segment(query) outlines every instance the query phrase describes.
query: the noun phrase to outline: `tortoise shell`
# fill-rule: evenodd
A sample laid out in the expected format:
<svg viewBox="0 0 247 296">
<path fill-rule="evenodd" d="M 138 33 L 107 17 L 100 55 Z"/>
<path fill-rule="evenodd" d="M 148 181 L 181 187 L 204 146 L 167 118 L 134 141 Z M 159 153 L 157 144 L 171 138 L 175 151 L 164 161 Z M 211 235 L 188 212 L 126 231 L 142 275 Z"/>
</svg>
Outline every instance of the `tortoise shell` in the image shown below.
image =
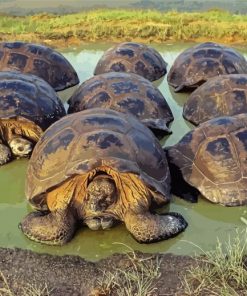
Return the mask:
<svg viewBox="0 0 247 296">
<path fill-rule="evenodd" d="M 94 75 L 96 75 L 108 72 L 129 72 L 137 74 L 151 81 L 157 80 L 167 73 L 167 64 L 162 57 L 155 49 L 143 44 L 131 42 L 124 42 L 126 43 L 121 43 L 107 50 L 100 59 L 98 63 L 95 68 Z"/>
<path fill-rule="evenodd" d="M 77 74 L 72 66 L 66 59 L 63 55 L 52 49 L 48 47 L 41 45 L 29 43 L 21 42 L 0 42 L 0 71 L 19 71 L 23 73 L 33 74 L 38 76 L 42 78 L 46 81 L 57 91 L 65 89 L 75 85 L 79 83 L 79 80 Z"/>
<path fill-rule="evenodd" d="M 52 87 L 41 78 L 34 75 L 11 72 L 0 72 L 0 120 L 3 119 L 17 118 L 17 120 L 23 118 L 27 119 L 35 123 L 43 130 L 66 114 L 63 104 Z"/>
<path fill-rule="evenodd" d="M 153 130 L 158 137 L 161 137 L 168 132 L 167 124 L 171 122 L 174 119 L 170 108 L 165 99 L 159 90 L 153 86 L 151 82 L 140 76 L 132 73 L 120 73 L 112 72 L 95 76 L 86 81 L 77 89 L 68 102 L 69 106 L 68 113 L 72 113 L 96 107 L 113 109 L 120 112 L 128 112 L 137 117 L 144 124 L 148 127 Z"/>
<path fill-rule="evenodd" d="M 247 113 L 247 74 L 231 74 L 229 75 L 224 75 L 210 79 L 197 89 L 191 94 L 188 100 L 185 104 L 183 110 L 183 114 L 184 118 L 196 125 L 208 120 L 214 118 L 222 116 L 231 116 L 243 113 Z"/>
<path fill-rule="evenodd" d="M 206 42 L 188 49 L 181 53 L 176 59 L 167 76 L 168 83 L 178 91 L 196 88 L 206 81 L 211 77 L 227 74 L 247 74 L 247 63 L 243 55 L 231 48 L 211 42 Z"/>
<path fill-rule="evenodd" d="M 170 164 L 177 169 L 177 174 L 181 174 L 185 181 L 199 190 L 202 195 L 214 203 L 219 203 L 228 206 L 234 206 L 247 204 L 247 116 L 244 114 L 233 116 L 228 116 L 212 119 L 199 125 L 198 127 L 188 133 L 175 145 L 167 149 L 167 153 Z"/>
<path fill-rule="evenodd" d="M 96 108 L 79 112 L 64 117 L 48 128 L 35 147 L 28 166 L 26 185 L 26 195 L 29 201 L 37 208 L 42 208 L 46 201 L 46 196 L 44 193 L 48 192 L 55 188 L 73 176 L 85 174 L 92 170 L 102 166 L 111 168 L 119 172 L 130 172 L 136 174 L 149 188 L 162 195 L 165 201 L 170 201 L 170 174 L 165 154 L 160 144 L 151 131 L 131 115 L 122 113 L 108 109 Z"/>
</svg>

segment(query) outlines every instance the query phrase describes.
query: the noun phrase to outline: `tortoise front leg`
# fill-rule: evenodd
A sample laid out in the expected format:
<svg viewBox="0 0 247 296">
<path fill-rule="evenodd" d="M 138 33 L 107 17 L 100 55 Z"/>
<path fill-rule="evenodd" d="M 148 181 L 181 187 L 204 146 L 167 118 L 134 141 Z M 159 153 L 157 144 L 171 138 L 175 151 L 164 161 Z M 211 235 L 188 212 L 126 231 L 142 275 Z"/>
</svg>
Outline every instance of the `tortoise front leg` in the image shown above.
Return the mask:
<svg viewBox="0 0 247 296">
<path fill-rule="evenodd" d="M 71 212 L 67 209 L 63 210 L 59 210 L 45 214 L 41 212 L 33 212 L 27 215 L 19 225 L 19 227 L 28 238 L 32 240 L 46 244 L 53 245 L 62 245 L 70 241 L 73 236 L 76 229 L 76 220 Z"/>
<path fill-rule="evenodd" d="M 0 165 L 2 165 L 6 163 L 10 160 L 12 156 L 11 151 L 8 146 L 5 145 L 1 143 L 1 139 L 0 142 Z"/>
<path fill-rule="evenodd" d="M 172 213 L 160 215 L 156 214 L 151 214 L 150 212 L 136 213 L 132 211 L 128 211 L 125 216 L 124 222 L 127 228 L 137 241 L 141 243 L 150 243 L 158 241 L 167 239 L 175 236 L 184 230 L 188 225 L 184 218 L 180 214 L 176 213 Z"/>
</svg>

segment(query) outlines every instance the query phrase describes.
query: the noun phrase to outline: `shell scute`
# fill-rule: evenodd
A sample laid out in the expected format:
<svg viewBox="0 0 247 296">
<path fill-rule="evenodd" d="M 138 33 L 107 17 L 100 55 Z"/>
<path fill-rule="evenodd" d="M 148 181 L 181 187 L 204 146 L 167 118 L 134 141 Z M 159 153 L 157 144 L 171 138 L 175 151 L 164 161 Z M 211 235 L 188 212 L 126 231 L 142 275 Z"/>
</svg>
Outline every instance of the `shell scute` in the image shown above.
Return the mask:
<svg viewBox="0 0 247 296">
<path fill-rule="evenodd" d="M 187 101 L 184 105 L 183 114 L 184 118 L 196 125 L 216 117 L 227 116 L 235 115 L 247 112 L 247 74 L 229 74 L 216 77 L 210 79 L 202 85 L 190 95 Z"/>
<path fill-rule="evenodd" d="M 245 189 L 247 184 L 246 178 L 247 170 L 247 118 L 245 114 L 235 116 L 218 118 L 210 120 L 202 124 L 188 134 L 188 139 L 184 142 L 185 137 L 172 147 L 168 148 L 169 162 L 175 166 L 182 174 L 184 179 L 191 185 L 195 187 L 208 199 L 215 203 L 219 203 L 230 206 L 241 205 L 247 204 L 246 191 Z"/>
<path fill-rule="evenodd" d="M 143 114 L 145 107 L 145 105 L 143 101 L 137 98 L 136 99 L 132 98 L 127 98 L 123 100 L 117 103 L 117 104 L 123 112 L 129 112 L 137 115 L 142 114 Z"/>
<path fill-rule="evenodd" d="M 89 79 L 81 84 L 81 85 L 75 92 L 68 101 L 69 106 L 68 113 L 72 113 L 96 107 L 107 108 L 126 113 L 130 113 L 140 119 L 143 123 L 154 131 L 154 132 L 159 131 L 160 135 L 164 135 L 168 132 L 167 124 L 173 120 L 173 116 L 170 108 L 162 94 L 158 89 L 154 87 L 152 83 L 145 79 L 133 73 L 119 73 L 114 72 L 98 75 Z"/>
<path fill-rule="evenodd" d="M 22 54 L 15 53 L 11 53 L 8 60 L 7 65 L 10 65 L 21 71 L 23 71 L 27 63 L 28 59 L 28 57 L 27 57 Z"/>
<path fill-rule="evenodd" d="M 21 42 L 0 42 L 0 50 L 3 54 L 3 59 L 0 58 L 0 70 L 9 71 L 20 71 L 23 73 L 27 73 L 34 74 L 42 78 L 48 82 L 56 91 L 61 90 L 75 85 L 79 83 L 79 80 L 77 74 L 72 66 L 66 59 L 63 55 L 59 53 L 48 47 L 36 44 Z"/>
<path fill-rule="evenodd" d="M 167 73 L 166 68 L 167 64 L 162 57 L 155 49 L 143 44 L 141 44 L 130 42 L 126 42 L 117 45 L 107 50 L 103 55 L 96 66 L 94 73 L 96 75 L 113 71 L 118 72 L 122 72 L 135 73 L 140 75 L 151 81 L 157 80 Z"/>
<path fill-rule="evenodd" d="M 191 89 L 196 88 L 209 79 L 209 78 L 221 75 L 234 73 L 241 74 L 247 73 L 247 62 L 241 54 L 235 50 L 225 46 L 213 43 L 209 43 L 207 42 L 190 48 L 181 53 L 176 59 L 169 72 L 167 78 L 170 85 L 174 87 L 176 91 L 181 91 L 184 89 Z"/>
<path fill-rule="evenodd" d="M 116 50 L 116 53 L 122 56 L 125 56 L 126 55 L 131 58 L 132 56 L 133 58 L 135 54 L 134 51 L 128 48 L 120 48 Z"/>
<path fill-rule="evenodd" d="M 0 72 L 0 118 L 4 119 L 20 116 L 33 122 L 43 130 L 44 130 L 51 124 L 66 114 L 66 112 L 62 103 L 51 86 L 40 78 L 33 75 L 11 72 Z"/>
<path fill-rule="evenodd" d="M 170 177 L 165 155 L 159 143 L 150 131 L 136 119 L 133 116 L 106 109 L 95 108 L 70 115 L 53 124 L 44 134 L 36 146 L 29 163 L 26 186 L 26 192 L 28 199 L 35 201 L 40 199 L 36 197 L 40 195 L 42 200 L 44 193 L 59 185 L 76 174 L 84 174 L 92 170 L 102 166 L 109 167 L 120 172 L 131 172 L 138 175 L 141 180 L 149 187 L 153 190 L 164 195 L 164 199 L 169 199 Z"/>
</svg>

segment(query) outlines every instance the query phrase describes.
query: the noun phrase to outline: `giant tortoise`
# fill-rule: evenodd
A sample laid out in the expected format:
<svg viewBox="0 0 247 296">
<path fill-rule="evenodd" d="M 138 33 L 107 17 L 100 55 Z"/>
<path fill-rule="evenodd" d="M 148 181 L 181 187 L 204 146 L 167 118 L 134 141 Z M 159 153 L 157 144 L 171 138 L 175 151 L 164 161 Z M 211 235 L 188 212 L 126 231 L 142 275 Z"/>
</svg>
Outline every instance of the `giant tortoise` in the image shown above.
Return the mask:
<svg viewBox="0 0 247 296">
<path fill-rule="evenodd" d="M 53 88 L 46 82 L 43 79 L 33 75 L 10 72 L 0 72 L 0 165 L 1 165 L 7 162 L 13 157 L 23 157 L 27 156 L 31 153 L 33 145 L 38 141 L 44 130 L 54 122 L 66 114 L 63 104 L 57 96 Z"/>
<path fill-rule="evenodd" d="M 174 87 L 176 92 L 184 90 L 192 90 L 196 88 L 212 77 L 227 74 L 247 74 L 247 62 L 244 57 L 244 56 L 234 49 L 212 42 L 206 42 L 190 48 L 182 52 L 176 59 L 168 74 L 167 79 L 169 84 Z"/>
<path fill-rule="evenodd" d="M 89 79 L 81 84 L 80 86 L 71 97 L 68 102 L 69 106 L 68 113 L 72 113 L 96 107 L 113 109 L 120 112 L 130 113 L 138 118 L 141 122 L 152 130 L 158 138 L 162 138 L 166 134 L 171 132 L 166 125 L 174 119 L 170 108 L 162 94 L 150 81 L 138 75 L 131 73 L 122 73 L 112 72 L 98 75 Z"/>
<path fill-rule="evenodd" d="M 247 74 L 231 74 L 227 75 L 223 75 L 216 77 L 210 79 L 193 92 L 192 93 L 184 104 L 183 113 L 184 118 L 196 125 L 208 120 L 214 118 L 222 116 L 230 116 L 239 114 L 243 113 L 247 113 Z"/>
<path fill-rule="evenodd" d="M 167 64 L 159 53 L 153 48 L 144 44 L 131 42 L 124 42 L 112 47 L 105 52 L 98 62 L 94 71 L 94 74 L 97 75 L 109 72 L 129 72 L 137 74 L 151 81 L 157 80 L 163 76 L 167 73 Z"/>
<path fill-rule="evenodd" d="M 172 191 L 178 195 L 187 199 L 187 197 L 196 199 L 199 192 L 206 198 L 214 203 L 219 203 L 226 206 L 235 206 L 247 204 L 247 114 L 239 114 L 241 115 L 220 117 L 205 122 L 186 134 L 176 145 L 166 148 L 172 179 Z M 186 187 L 186 184 L 191 185 Z"/>
<path fill-rule="evenodd" d="M 76 72 L 72 66 L 69 62 L 63 55 L 56 51 L 46 46 L 37 44 L 22 42 L 0 42 L 0 71 L 20 71 L 21 73 L 25 73 L 37 75 L 45 80 L 57 91 L 62 90 L 80 83 Z"/>
<path fill-rule="evenodd" d="M 155 214 L 149 210 L 170 201 L 170 175 L 165 154 L 159 143 L 150 130 L 131 115 L 108 109 L 94 108 L 69 115 L 56 122 L 45 132 L 36 146 L 30 160 L 27 172 L 26 189 L 26 197 L 37 211 L 29 214 L 21 223 L 20 227 L 26 236 L 32 240 L 48 244 L 61 245 L 70 240 L 74 234 L 79 220 L 93 230 L 110 228 L 117 220 L 123 221 L 127 228 L 137 241 L 144 243 L 149 243 L 172 237 L 184 230 L 187 224 L 181 215 L 176 213 L 161 215 Z"/>
</svg>

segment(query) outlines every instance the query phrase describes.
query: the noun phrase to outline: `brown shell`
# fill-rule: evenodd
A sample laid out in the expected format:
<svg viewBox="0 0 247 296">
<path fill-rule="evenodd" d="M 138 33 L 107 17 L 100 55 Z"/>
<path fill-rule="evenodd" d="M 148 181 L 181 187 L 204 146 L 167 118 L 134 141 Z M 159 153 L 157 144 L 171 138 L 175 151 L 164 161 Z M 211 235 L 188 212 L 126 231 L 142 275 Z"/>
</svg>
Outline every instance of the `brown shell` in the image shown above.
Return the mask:
<svg viewBox="0 0 247 296">
<path fill-rule="evenodd" d="M 183 110 L 183 114 L 184 118 L 196 125 L 208 120 L 214 118 L 222 116 L 231 116 L 243 113 L 247 113 L 247 74 L 232 74 L 230 75 L 224 75 L 216 77 L 210 79 L 192 93 L 187 101 L 184 106 Z"/>
<path fill-rule="evenodd" d="M 210 42 L 206 42 L 195 46 L 184 51 L 177 57 L 167 76 L 168 83 L 175 88 L 175 91 L 179 91 L 196 88 L 212 77 L 227 74 L 247 74 L 247 62 L 244 57 L 244 56 L 234 49 L 218 44 Z"/>
<path fill-rule="evenodd" d="M 137 74 L 151 81 L 157 80 L 167 73 L 167 63 L 163 59 L 161 55 L 155 49 L 144 44 L 131 42 L 124 42 L 112 47 L 105 52 L 97 64 L 95 69 L 94 74 L 97 75 L 109 72 L 129 72 Z"/>
<path fill-rule="evenodd" d="M 47 202 L 41 199 L 46 198 L 44 193 L 50 191 L 58 186 L 68 179 L 76 175 L 82 175 L 100 166 L 109 167 L 121 172 L 130 172 L 135 174 L 151 189 L 162 194 L 165 200 L 170 200 L 170 174 L 165 154 L 157 139 L 153 136 L 152 132 L 131 115 L 124 114 L 108 109 L 95 108 L 72 114 L 64 117 L 49 128 L 43 135 L 35 147 L 28 166 L 26 184 L 26 197 L 34 204 L 38 204 Z"/>
<path fill-rule="evenodd" d="M 168 129 L 167 124 L 171 122 L 174 119 L 170 108 L 165 99 L 159 90 L 153 86 L 151 82 L 138 75 L 131 73 L 120 73 L 113 72 L 109 73 L 106 73 L 93 77 L 81 84 L 81 86 L 77 89 L 68 102 L 69 106 L 68 113 L 72 113 L 84 110 L 98 107 L 103 108 L 108 108 L 125 113 L 130 113 L 138 118 L 142 123 L 148 127 L 159 137 L 161 137 L 168 133 Z"/>
<path fill-rule="evenodd" d="M 11 72 L 0 72 L 0 119 L 17 118 L 17 121 L 23 118 L 27 119 L 37 125 L 43 130 L 49 127 L 53 123 L 62 117 L 66 114 L 63 104 L 52 87 L 44 80 L 34 75 Z"/>
<path fill-rule="evenodd" d="M 201 124 L 196 128 L 188 133 L 175 145 L 167 149 L 169 162 L 177 168 L 182 174 L 185 181 L 199 190 L 203 196 L 215 203 L 219 203 L 224 205 L 231 206 L 242 205 L 247 204 L 247 116 L 244 114 L 228 117 L 221 117 L 213 119 Z"/>
<path fill-rule="evenodd" d="M 62 90 L 80 83 L 76 72 L 70 63 L 66 59 L 63 55 L 56 51 L 48 47 L 41 45 L 29 43 L 21 42 L 0 42 L 0 71 L 19 71 L 23 73 L 33 74 L 42 78 L 46 81 L 57 91 Z"/>
</svg>

